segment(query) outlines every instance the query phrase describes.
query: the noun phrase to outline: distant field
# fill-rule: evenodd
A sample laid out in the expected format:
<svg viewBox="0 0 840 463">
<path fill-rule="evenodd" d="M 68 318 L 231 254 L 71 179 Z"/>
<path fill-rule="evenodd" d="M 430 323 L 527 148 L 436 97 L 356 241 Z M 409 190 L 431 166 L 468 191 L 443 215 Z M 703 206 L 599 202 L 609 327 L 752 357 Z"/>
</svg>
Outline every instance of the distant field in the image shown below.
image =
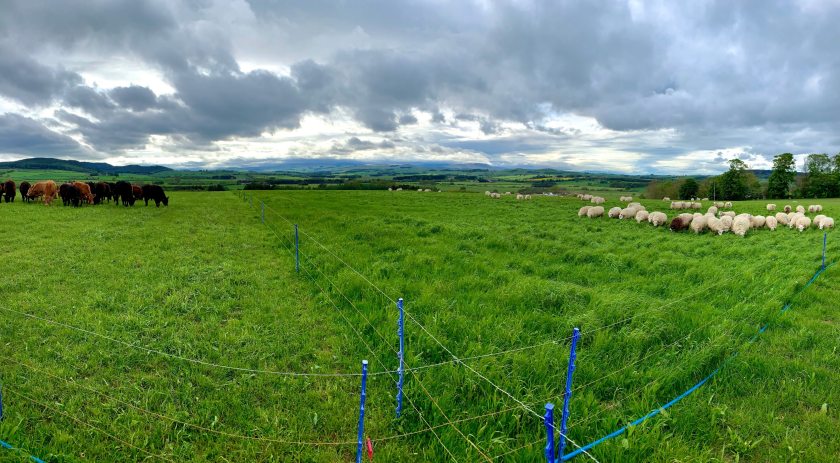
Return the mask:
<svg viewBox="0 0 840 463">
<path fill-rule="evenodd" d="M 4 413 L 0 438 L 56 461 L 137 461 L 154 456 L 181 461 L 352 461 L 356 445 L 313 446 L 244 439 L 242 435 L 283 441 L 346 442 L 355 441 L 359 382 L 358 377 L 292 377 L 216 368 L 152 353 L 42 320 L 48 319 L 168 354 L 246 369 L 314 373 L 357 373 L 361 359 L 369 359 L 371 374 L 396 368 L 396 310 L 388 298 L 405 297 L 407 310 L 427 331 L 407 321 L 407 366 L 418 367 L 452 360 L 442 346 L 463 358 L 520 348 L 524 350 L 466 361 L 486 380 L 462 366 L 446 364 L 406 374 L 404 417 L 394 419 L 394 387 L 387 374 L 370 377 L 365 432 L 375 443 L 375 461 L 449 461 L 510 461 L 541 462 L 545 431 L 541 422 L 493 384 L 540 414 L 546 401 L 561 404 L 571 328 L 581 327 L 569 436 L 580 445 L 594 440 L 666 403 L 712 371 L 735 350 L 742 350 L 711 382 L 660 416 L 591 451 L 601 461 L 835 461 L 840 452 L 838 404 L 840 377 L 837 268 L 832 268 L 791 300 L 819 266 L 822 232 L 758 231 L 746 237 L 678 234 L 629 221 L 577 218 L 582 200 L 536 196 L 532 201 L 492 200 L 482 194 L 363 191 L 259 191 L 251 209 L 233 193 L 173 193 L 170 208 L 102 206 L 75 208 L 0 203 L 0 215 L 7 230 L 5 261 L 12 270 L 0 282 L 0 328 Z M 288 249 L 293 229 L 280 215 L 301 229 L 302 273 L 297 275 Z M 742 345 L 789 300 L 793 308 L 749 348 Z M 765 202 L 735 204 L 738 212 L 762 213 Z M 840 200 L 822 200 L 827 215 L 840 216 Z M 835 231 L 829 233 L 829 260 L 840 257 Z M 0 449 L 0 459 L 27 460 L 23 455 Z M 268 228 L 260 223 L 259 200 L 266 202 Z M 227 435 L 174 423 L 159 414 Z M 668 206 L 661 201 L 641 201 L 651 210 Z M 84 422 L 121 439 L 122 443 L 80 423 Z"/>
</svg>

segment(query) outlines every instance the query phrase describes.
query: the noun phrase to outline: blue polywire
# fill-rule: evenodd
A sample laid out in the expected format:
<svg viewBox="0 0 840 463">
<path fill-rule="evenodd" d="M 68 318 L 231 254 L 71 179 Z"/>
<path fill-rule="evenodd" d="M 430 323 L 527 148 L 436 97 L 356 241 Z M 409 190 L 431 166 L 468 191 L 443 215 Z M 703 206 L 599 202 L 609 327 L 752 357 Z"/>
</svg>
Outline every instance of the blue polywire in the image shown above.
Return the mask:
<svg viewBox="0 0 840 463">
<path fill-rule="evenodd" d="M 16 448 L 10 444 L 4 441 L 0 440 L 0 447 L 2 447 L 9 450 L 21 450 Z M 38 463 L 45 463 L 44 461 L 37 457 L 33 455 L 29 455 L 29 457 L 33 462 Z"/>
<path fill-rule="evenodd" d="M 566 461 L 608 440 L 625 433 L 630 426 L 636 426 L 666 410 L 701 387 L 719 372 L 731 360 L 738 355 L 737 350 L 729 357 L 714 371 L 687 390 L 661 407 L 653 410 L 647 414 L 625 426 L 607 435 L 562 456 L 559 461 Z M 807 288 L 826 270 L 835 264 L 833 263 L 824 268 L 820 268 L 806 284 L 791 296 L 791 300 Z M 765 332 L 770 325 L 771 321 L 760 328 L 758 332 L 747 342 L 749 343 L 754 342 L 760 334 Z M 790 309 L 792 302 L 788 302 L 782 308 L 779 314 L 780 316 Z"/>
</svg>

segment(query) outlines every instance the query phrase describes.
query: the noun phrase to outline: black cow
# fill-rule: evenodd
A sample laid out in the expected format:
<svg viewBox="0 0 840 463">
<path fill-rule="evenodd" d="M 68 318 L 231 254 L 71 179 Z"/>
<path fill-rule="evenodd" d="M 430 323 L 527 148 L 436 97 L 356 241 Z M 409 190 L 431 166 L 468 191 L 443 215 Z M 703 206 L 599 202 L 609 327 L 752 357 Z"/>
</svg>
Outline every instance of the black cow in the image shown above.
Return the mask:
<svg viewBox="0 0 840 463">
<path fill-rule="evenodd" d="M 67 206 L 71 204 L 75 207 L 79 207 L 81 204 L 82 196 L 82 192 L 78 187 L 71 183 L 65 183 L 60 186 L 59 191 L 59 196 L 62 200 L 63 205 Z"/>
<path fill-rule="evenodd" d="M 19 187 L 20 193 L 24 202 L 26 202 L 30 201 L 30 198 L 28 198 L 27 193 L 30 187 L 31 186 L 29 182 L 25 181 L 22 181 Z"/>
<path fill-rule="evenodd" d="M 165 205 L 163 206 L 168 206 L 169 197 L 165 195 L 163 188 L 157 185 L 143 185 L 142 189 L 142 193 L 144 201 L 147 207 L 150 199 L 154 201 L 158 208 L 161 202 Z"/>
<path fill-rule="evenodd" d="M 102 203 L 106 199 L 110 199 L 111 195 L 111 190 L 108 184 L 104 182 L 97 182 L 92 188 L 94 196 L 94 204 L 98 204 Z"/>
<path fill-rule="evenodd" d="M 112 193 L 115 198 L 115 202 L 119 198 L 121 198 L 123 206 L 127 207 L 129 206 L 133 206 L 135 202 L 134 192 L 130 183 L 123 181 L 118 181 L 115 185 L 115 189 Z"/>
<path fill-rule="evenodd" d="M 8 202 L 13 202 L 16 195 L 16 187 L 15 182 L 11 180 L 7 180 L 2 188 L 4 192 L 5 198 L 5 202 L 10 203 Z"/>
</svg>

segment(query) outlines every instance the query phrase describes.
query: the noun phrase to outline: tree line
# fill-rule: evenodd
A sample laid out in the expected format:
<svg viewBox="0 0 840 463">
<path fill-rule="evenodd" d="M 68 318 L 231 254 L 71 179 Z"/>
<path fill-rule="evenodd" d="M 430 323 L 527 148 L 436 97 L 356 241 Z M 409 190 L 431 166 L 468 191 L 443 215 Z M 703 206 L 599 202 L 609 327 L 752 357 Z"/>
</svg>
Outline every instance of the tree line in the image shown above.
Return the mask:
<svg viewBox="0 0 840 463">
<path fill-rule="evenodd" d="M 803 174 L 796 171 L 794 155 L 790 153 L 783 153 L 774 157 L 772 170 L 766 182 L 761 181 L 749 168 L 745 162 L 739 159 L 729 160 L 729 169 L 721 175 L 696 179 L 691 177 L 663 180 L 655 180 L 649 183 L 644 194 L 646 198 L 657 198 L 668 197 L 676 199 L 713 198 L 720 200 L 777 199 L 800 198 L 823 198 L 840 196 L 840 154 L 832 156 L 825 154 L 811 154 L 807 156 Z"/>
</svg>

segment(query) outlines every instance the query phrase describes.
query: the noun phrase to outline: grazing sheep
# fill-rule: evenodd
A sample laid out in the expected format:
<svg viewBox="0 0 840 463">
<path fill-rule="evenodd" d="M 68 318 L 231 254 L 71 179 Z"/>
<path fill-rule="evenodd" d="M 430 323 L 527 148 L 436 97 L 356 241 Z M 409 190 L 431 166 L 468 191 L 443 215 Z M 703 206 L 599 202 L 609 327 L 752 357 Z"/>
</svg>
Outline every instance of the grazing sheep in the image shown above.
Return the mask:
<svg viewBox="0 0 840 463">
<path fill-rule="evenodd" d="M 591 197 L 590 201 L 595 204 L 602 204 L 605 202 L 605 198 L 597 196 L 592 196 L 594 197 Z"/>
<path fill-rule="evenodd" d="M 788 215 L 786 213 L 780 212 L 775 215 L 775 218 L 778 223 L 779 224 L 783 225 L 787 225 L 789 221 L 788 219 Z"/>
<path fill-rule="evenodd" d="M 672 231 L 679 232 L 679 231 L 688 229 L 690 225 L 691 220 L 681 215 L 674 218 L 671 222 L 669 228 Z"/>
<path fill-rule="evenodd" d="M 818 214 L 820 215 L 815 216 L 813 220 L 813 222 L 814 226 L 819 227 L 821 221 L 826 218 L 826 216 L 822 214 Z"/>
<path fill-rule="evenodd" d="M 630 196 L 620 196 L 619 201 L 622 202 L 628 202 L 632 201 L 632 197 Z"/>
<path fill-rule="evenodd" d="M 648 221 L 655 227 L 657 227 L 666 223 L 667 223 L 667 215 L 662 212 L 657 211 L 650 213 L 648 217 Z"/>
<path fill-rule="evenodd" d="M 723 208 L 725 204 L 724 202 L 717 202 L 717 201 L 713 203 L 713 205 L 719 208 Z"/>
<path fill-rule="evenodd" d="M 725 216 L 727 216 L 733 219 L 736 217 L 736 213 L 733 211 L 728 211 L 720 213 L 721 218 Z"/>
<path fill-rule="evenodd" d="M 531 196 L 530 194 L 526 194 L 524 198 L 526 200 L 531 200 Z"/>
<path fill-rule="evenodd" d="M 636 214 L 639 210 L 637 208 L 633 207 L 629 207 L 622 209 L 619 215 L 619 219 L 630 219 L 635 218 Z"/>
<path fill-rule="evenodd" d="M 815 205 L 815 212 L 822 212 L 823 210 L 823 206 L 821 205 Z"/>
<path fill-rule="evenodd" d="M 790 213 L 792 209 L 790 205 L 785 205 L 783 209 L 784 212 L 786 213 Z"/>
<path fill-rule="evenodd" d="M 811 219 L 804 215 L 799 217 L 798 218 L 796 222 L 796 228 L 801 232 L 810 227 L 811 223 Z"/>
<path fill-rule="evenodd" d="M 403 189 L 401 188 L 397 188 L 396 191 L 403 191 Z"/>
<path fill-rule="evenodd" d="M 418 188 L 417 191 L 419 192 L 423 192 L 423 189 L 422 188 Z"/>
<path fill-rule="evenodd" d="M 729 209 L 733 208 L 733 203 L 731 202 L 725 202 L 724 204 L 724 208 Z"/>
<path fill-rule="evenodd" d="M 801 213 L 804 214 L 805 212 L 805 207 L 801 205 L 797 205 L 796 210 L 797 213 Z"/>
<path fill-rule="evenodd" d="M 751 224 L 749 218 L 743 215 L 738 215 L 740 216 L 736 216 L 732 223 L 731 230 L 732 228 L 733 233 L 739 236 L 744 237 L 747 232 L 751 227 Z"/>
<path fill-rule="evenodd" d="M 797 226 L 797 220 L 805 215 L 798 212 L 797 212 L 795 213 L 788 214 L 788 225 L 791 229 Z"/>
<path fill-rule="evenodd" d="M 683 207 L 683 202 L 679 201 L 674 201 L 676 202 L 672 202 L 670 208 L 673 209 L 682 209 Z"/>
<path fill-rule="evenodd" d="M 587 216 L 588 211 L 594 206 L 584 206 L 580 208 L 578 212 L 578 216 L 581 217 Z"/>
<path fill-rule="evenodd" d="M 826 217 L 820 221 L 819 225 L 818 225 L 820 230 L 833 228 L 834 226 L 834 222 L 833 218 L 829 217 Z"/>
<path fill-rule="evenodd" d="M 639 210 L 641 211 L 638 211 L 635 217 L 637 223 L 640 223 L 648 220 L 649 214 L 648 212 L 644 210 Z"/>
<path fill-rule="evenodd" d="M 743 213 L 736 215 L 735 219 L 736 218 L 741 217 L 746 219 L 750 224 L 750 228 L 752 225 L 752 221 L 751 223 L 752 217 L 752 215 L 747 213 Z"/>
<path fill-rule="evenodd" d="M 717 214 L 719 210 L 718 207 L 714 206 L 710 206 L 712 207 L 709 207 L 707 212 L 712 214 L 715 215 Z"/>
<path fill-rule="evenodd" d="M 815 207 L 814 205 L 810 205 L 807 207 L 808 213 L 813 213 L 817 211 L 815 211 Z"/>
<path fill-rule="evenodd" d="M 765 221 L 765 225 L 769 230 L 774 231 L 776 230 L 777 224 L 778 222 L 775 216 L 767 216 Z"/>
<path fill-rule="evenodd" d="M 636 207 L 643 210 L 645 209 L 644 206 L 640 205 L 642 204 L 638 202 L 630 202 L 627 207 Z"/>
<path fill-rule="evenodd" d="M 391 191 L 393 191 L 393 189 L 394 188 L 390 187 L 388 189 L 389 193 Z M 486 194 L 490 193 L 488 192 L 484 193 Z"/>
<path fill-rule="evenodd" d="M 713 233 L 717 234 L 721 234 L 723 233 L 721 220 L 714 216 L 710 216 L 706 218 L 707 222 L 707 226 Z"/>
<path fill-rule="evenodd" d="M 585 194 L 580 197 L 584 200 L 589 201 L 591 200 L 593 196 L 589 194 Z"/>
<path fill-rule="evenodd" d="M 511 195 L 511 192 L 508 191 L 508 192 L 503 193 L 506 195 Z"/>
<path fill-rule="evenodd" d="M 663 197 L 663 201 L 671 201 L 670 197 Z"/>
<path fill-rule="evenodd" d="M 524 195 L 520 194 L 517 194 L 516 196 L 516 200 L 522 200 L 524 199 Z"/>
<path fill-rule="evenodd" d="M 733 218 L 732 217 L 727 215 L 720 218 L 722 227 L 724 232 L 730 230 L 732 226 L 733 222 Z"/>
<path fill-rule="evenodd" d="M 619 218 L 620 215 L 622 211 L 622 208 L 618 207 L 614 207 L 609 210 L 608 215 L 609 218 Z"/>
<path fill-rule="evenodd" d="M 702 208 L 702 203 L 698 202 L 695 202 L 691 203 L 691 208 L 694 209 L 698 210 Z"/>
<path fill-rule="evenodd" d="M 587 212 L 587 217 L 592 218 L 600 217 L 603 215 L 604 211 L 604 207 L 600 206 L 595 206 L 590 208 Z"/>
<path fill-rule="evenodd" d="M 776 207 L 776 204 L 767 204 L 766 206 L 766 210 L 769 211 L 775 211 Z"/>
<path fill-rule="evenodd" d="M 765 225 L 766 221 L 766 217 L 759 215 L 755 216 L 751 217 L 752 227 L 757 229 L 761 228 Z"/>
<path fill-rule="evenodd" d="M 690 226 L 691 230 L 698 234 L 704 231 L 708 224 L 708 218 L 701 215 L 700 217 L 696 217 L 691 221 Z"/>
<path fill-rule="evenodd" d="M 492 195 L 491 194 L 491 192 L 489 191 L 485 191 L 485 195 L 488 196 Z M 389 190 L 390 192 L 390 187 Z"/>
</svg>

